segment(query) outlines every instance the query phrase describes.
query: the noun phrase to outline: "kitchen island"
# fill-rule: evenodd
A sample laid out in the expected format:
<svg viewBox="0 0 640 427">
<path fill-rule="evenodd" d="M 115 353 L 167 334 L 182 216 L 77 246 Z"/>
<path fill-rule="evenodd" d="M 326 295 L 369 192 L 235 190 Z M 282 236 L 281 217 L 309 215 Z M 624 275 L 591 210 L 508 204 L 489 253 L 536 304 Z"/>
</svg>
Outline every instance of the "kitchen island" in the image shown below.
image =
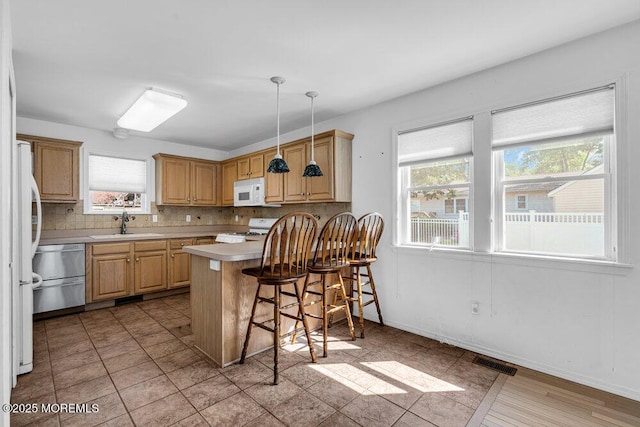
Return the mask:
<svg viewBox="0 0 640 427">
<path fill-rule="evenodd" d="M 220 366 L 226 366 L 240 359 L 257 287 L 256 278 L 242 274 L 242 269 L 260 265 L 264 239 L 241 243 L 219 244 L 185 247 L 184 251 L 191 254 L 192 272 L 191 292 L 192 328 L 195 346 Z M 254 328 L 247 354 L 251 355 L 273 347 L 273 334 L 259 328 Z M 268 304 L 259 304 L 256 313 L 256 321 L 263 321 L 273 318 L 273 307 Z M 294 321 L 283 317 L 281 327 L 281 332 L 294 328 Z M 268 297 L 274 296 L 270 286 L 262 286 L 261 296 Z M 309 318 L 310 329 L 314 329 L 322 325 L 319 320 Z M 319 314 L 320 304 L 312 306 L 315 314 Z M 296 314 L 298 307 L 291 307 L 290 314 Z M 302 277 L 299 286 L 300 290 L 304 281 Z"/>
<path fill-rule="evenodd" d="M 218 244 L 184 247 L 184 251 L 191 254 L 192 272 L 191 301 L 192 316 L 191 327 L 194 334 L 194 345 L 220 366 L 227 366 L 240 358 L 248 323 L 257 286 L 255 278 L 242 275 L 242 269 L 260 265 L 263 243 L 263 239 L 240 243 Z M 273 345 L 273 337 L 265 331 L 256 333 L 247 354 L 253 354 Z"/>
</svg>

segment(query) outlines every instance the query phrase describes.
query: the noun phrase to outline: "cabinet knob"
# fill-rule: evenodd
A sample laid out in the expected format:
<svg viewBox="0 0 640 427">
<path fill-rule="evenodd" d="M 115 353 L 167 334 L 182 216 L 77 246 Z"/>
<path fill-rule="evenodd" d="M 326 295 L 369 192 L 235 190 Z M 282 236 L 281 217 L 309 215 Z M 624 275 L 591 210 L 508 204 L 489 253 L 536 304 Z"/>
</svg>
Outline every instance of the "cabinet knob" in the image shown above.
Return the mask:
<svg viewBox="0 0 640 427">
<path fill-rule="evenodd" d="M 175 255 L 173 254 L 172 253 L 171 258 L 175 258 Z"/>
<path fill-rule="evenodd" d="M 129 262 L 131 261 L 130 258 L 127 258 L 126 261 Z"/>
<path fill-rule="evenodd" d="M 197 201 L 197 198 L 192 199 L 195 201 Z"/>
<path fill-rule="evenodd" d="M 189 199 L 188 197 L 187 201 L 191 201 L 190 197 Z"/>
<path fill-rule="evenodd" d="M 180 243 L 181 246 L 184 246 L 184 243 Z"/>
<path fill-rule="evenodd" d="M 304 196 L 304 192 L 301 192 L 300 195 L 303 196 Z"/>
<path fill-rule="evenodd" d="M 141 259 L 137 258 L 135 260 L 136 262 L 140 262 L 138 261 Z"/>
<path fill-rule="evenodd" d="M 311 195 L 311 193 L 309 192 L 307 192 L 307 196 Z"/>
</svg>

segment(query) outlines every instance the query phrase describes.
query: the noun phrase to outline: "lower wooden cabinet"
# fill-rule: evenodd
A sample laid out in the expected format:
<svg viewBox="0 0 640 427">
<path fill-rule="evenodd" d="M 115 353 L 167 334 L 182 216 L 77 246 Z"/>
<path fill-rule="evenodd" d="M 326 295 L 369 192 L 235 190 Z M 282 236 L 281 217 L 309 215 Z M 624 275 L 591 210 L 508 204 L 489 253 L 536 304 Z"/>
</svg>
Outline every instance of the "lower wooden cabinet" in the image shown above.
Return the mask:
<svg viewBox="0 0 640 427">
<path fill-rule="evenodd" d="M 95 300 L 111 299 L 126 296 L 130 293 L 131 276 L 130 271 L 130 257 L 128 253 L 126 254 L 102 255 L 94 256 L 92 263 L 93 276 L 91 286 L 93 295 Z"/>
<path fill-rule="evenodd" d="M 169 241 L 169 289 L 191 285 L 190 284 L 191 272 L 191 258 L 190 254 L 183 252 L 181 247 L 192 245 L 193 243 L 193 239 L 173 239 Z"/>
<path fill-rule="evenodd" d="M 134 255 L 135 259 L 134 266 L 134 293 L 137 294 L 162 290 L 167 289 L 167 242 L 163 240 L 161 241 L 152 241 L 134 242 Z"/>
<path fill-rule="evenodd" d="M 132 286 L 131 251 L 129 243 L 107 243 L 103 244 L 90 245 L 91 247 L 87 252 L 87 256 L 89 260 L 87 263 L 87 302 L 98 301 L 123 297 L 131 294 Z"/>
<path fill-rule="evenodd" d="M 128 242 L 87 244 L 87 250 L 86 269 L 87 273 L 86 302 L 89 303 L 115 299 L 135 295 L 189 286 L 191 282 L 191 255 L 182 251 L 182 247 L 197 244 L 211 244 L 215 242 L 212 236 L 196 238 L 159 240 L 151 240 Z"/>
</svg>

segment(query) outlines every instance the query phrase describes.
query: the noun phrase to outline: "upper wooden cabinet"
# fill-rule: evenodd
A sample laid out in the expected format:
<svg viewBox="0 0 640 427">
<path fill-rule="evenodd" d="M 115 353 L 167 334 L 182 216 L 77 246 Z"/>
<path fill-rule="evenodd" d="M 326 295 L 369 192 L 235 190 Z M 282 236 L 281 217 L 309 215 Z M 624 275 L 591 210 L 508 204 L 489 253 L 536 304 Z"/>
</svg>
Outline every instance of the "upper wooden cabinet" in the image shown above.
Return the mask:
<svg viewBox="0 0 640 427">
<path fill-rule="evenodd" d="M 283 174 L 265 173 L 265 203 L 280 203 L 284 202 L 284 176 L 288 174 Z M 264 153 L 264 170 L 266 171 L 270 162 L 276 154 L 276 149 L 274 149 Z"/>
<path fill-rule="evenodd" d="M 227 160 L 222 163 L 222 206 L 233 206 L 233 182 L 241 180 L 261 177 L 265 177 L 265 202 L 273 204 L 284 203 L 335 202 L 350 202 L 352 187 L 351 179 L 352 147 L 353 135 L 339 130 L 333 130 L 314 135 L 315 160 L 323 173 L 322 177 L 306 178 L 302 176 L 305 168 L 311 159 L 311 137 L 280 145 L 281 153 L 291 172 L 284 174 L 275 174 L 267 173 L 268 166 L 276 152 L 274 148 Z"/>
<path fill-rule="evenodd" d="M 221 166 L 222 170 L 222 206 L 233 206 L 234 202 L 234 183 L 238 178 L 238 164 L 236 160 L 223 162 Z"/>
<path fill-rule="evenodd" d="M 157 154 L 153 156 L 156 161 L 156 205 L 206 206 L 216 206 L 220 204 L 219 196 L 220 190 L 219 168 L 217 162 L 162 154 Z"/>
<path fill-rule="evenodd" d="M 254 154 L 237 159 L 237 180 L 251 179 L 256 178 L 263 177 L 265 172 L 264 161 L 264 157 L 262 153 L 258 154 Z"/>
<path fill-rule="evenodd" d="M 302 177 L 303 171 L 311 159 L 311 146 L 310 137 L 283 146 L 281 150 L 283 156 L 291 171 L 283 176 L 283 203 L 330 202 L 351 202 L 351 143 L 353 135 L 334 130 L 320 134 L 314 136 L 315 160 L 323 173 L 322 177 Z M 270 194 L 278 194 L 276 190 L 269 185 L 278 186 L 278 181 L 268 181 L 266 190 Z"/>
<path fill-rule="evenodd" d="M 31 143 L 34 160 L 34 176 L 40 192 L 41 200 L 45 202 L 63 202 L 74 203 L 79 200 L 79 170 L 80 158 L 79 153 L 82 142 L 71 141 L 28 135 L 18 134 L 17 139 Z"/>
</svg>

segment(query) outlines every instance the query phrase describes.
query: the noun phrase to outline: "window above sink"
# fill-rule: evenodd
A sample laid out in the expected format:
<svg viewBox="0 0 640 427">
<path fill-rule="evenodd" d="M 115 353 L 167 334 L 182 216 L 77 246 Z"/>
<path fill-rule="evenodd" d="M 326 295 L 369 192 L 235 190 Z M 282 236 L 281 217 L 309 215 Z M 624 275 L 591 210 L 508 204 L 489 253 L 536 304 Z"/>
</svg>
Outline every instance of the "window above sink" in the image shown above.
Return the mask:
<svg viewBox="0 0 640 427">
<path fill-rule="evenodd" d="M 90 153 L 85 156 L 85 175 L 84 214 L 108 214 L 119 213 L 125 210 L 129 213 L 138 213 L 143 214 L 150 213 L 150 200 L 148 196 L 149 186 L 149 174 L 148 159 L 135 159 Z"/>
</svg>

